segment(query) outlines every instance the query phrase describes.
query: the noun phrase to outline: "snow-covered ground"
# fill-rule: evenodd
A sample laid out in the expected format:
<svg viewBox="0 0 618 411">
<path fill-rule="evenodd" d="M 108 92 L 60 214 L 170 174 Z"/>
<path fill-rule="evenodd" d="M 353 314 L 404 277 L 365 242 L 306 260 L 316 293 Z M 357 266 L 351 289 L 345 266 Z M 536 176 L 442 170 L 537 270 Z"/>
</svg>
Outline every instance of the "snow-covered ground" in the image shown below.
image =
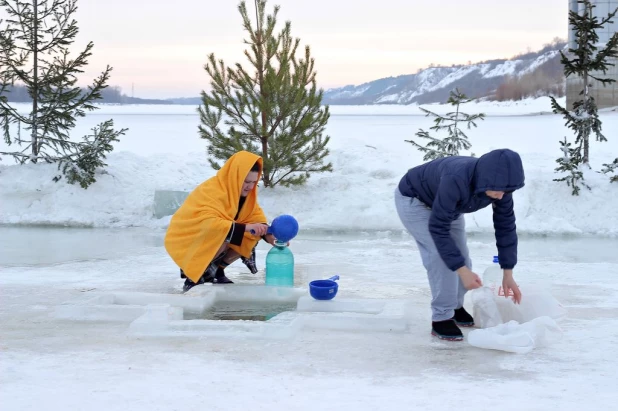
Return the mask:
<svg viewBox="0 0 618 411">
<path fill-rule="evenodd" d="M 333 173 L 312 176 L 306 188 L 260 190 L 260 201 L 270 219 L 284 212 L 296 216 L 302 231 L 292 244 L 300 284 L 317 277 L 341 276 L 338 298 L 410 299 L 417 324 L 403 333 L 371 333 L 306 330 L 286 341 L 228 337 L 136 337 L 128 334 L 126 322 L 60 320 L 53 315 L 56 306 L 89 293 L 122 291 L 178 294 L 181 280 L 161 244 L 168 218 L 153 218 L 154 190 L 189 190 L 213 174 L 205 158 L 204 142 L 198 138 L 195 106 L 106 106 L 79 124 L 81 132 L 110 117 L 129 130 L 108 160 L 109 168 L 89 190 L 51 181 L 56 167 L 45 165 L 13 166 L 5 158 L 0 168 L 0 338 L 0 394 L 3 409 L 175 410 L 290 409 L 457 409 L 486 410 L 605 409 L 613 403 L 618 364 L 612 353 L 618 338 L 618 216 L 614 206 L 618 197 L 618 185 L 593 172 L 586 177 L 593 190 L 575 198 L 564 184 L 553 182 L 559 140 L 569 133 L 560 117 L 551 114 L 547 98 L 508 104 L 484 103 L 466 105 L 465 112 L 487 112 L 488 118 L 468 133 L 477 156 L 493 148 L 508 147 L 521 152 L 526 172 L 526 187 L 514 195 L 521 239 L 516 278 L 521 284 L 542 284 L 569 310 L 560 343 L 522 355 L 477 349 L 465 343 L 442 343 L 429 336 L 429 289 L 418 253 L 408 234 L 403 233 L 394 209 L 392 193 L 402 173 L 422 160 L 420 154 L 404 141 L 432 123 L 416 107 L 396 106 L 331 107 L 332 116 L 328 126 Z M 467 217 L 471 255 L 479 273 L 487 266 L 495 252 L 488 209 Z M 603 129 L 610 142 L 591 144 L 594 169 L 618 156 L 618 112 L 603 112 Z M 234 264 L 230 276 L 240 284 L 263 284 L 263 271 L 252 277 L 241 264 Z M 263 243 L 258 251 L 259 267 L 263 269 L 266 247 Z M 430 109 L 444 112 L 448 108 L 434 105 Z"/>
<path fill-rule="evenodd" d="M 162 106 L 106 106 L 78 125 L 82 132 L 101 121 L 113 117 L 117 127 L 130 128 L 109 158 L 106 174 L 99 175 L 97 184 L 86 190 L 50 179 L 57 174 L 55 165 L 29 165 L 22 167 L 0 165 L 0 224 L 49 224 L 75 226 L 116 227 L 136 226 L 165 227 L 170 218 L 153 219 L 154 190 L 190 190 L 214 174 L 205 157 L 205 141 L 197 137 L 199 119 L 194 108 L 169 106 L 169 113 Z M 422 161 L 422 156 L 407 142 L 419 128 L 428 129 L 432 124 L 431 119 L 418 114 L 417 106 L 396 106 L 389 112 L 387 107 L 379 106 L 335 107 L 326 132 L 331 136 L 329 160 L 333 163 L 333 173 L 315 174 L 304 188 L 261 190 L 260 201 L 271 219 L 282 213 L 291 213 L 301 222 L 303 229 L 372 230 L 401 230 L 392 199 L 393 190 L 405 171 Z M 555 159 L 561 154 L 558 141 L 570 133 L 561 117 L 552 114 L 538 115 L 549 110 L 549 98 L 492 105 L 487 102 L 464 106 L 468 113 L 509 111 L 510 115 L 491 115 L 468 132 L 474 153 L 478 156 L 491 149 L 508 147 L 521 153 L 526 173 L 526 186 L 515 195 L 519 231 L 538 234 L 557 233 L 618 235 L 618 215 L 608 206 L 618 195 L 618 184 L 607 184 L 608 177 L 592 171 L 586 176 L 592 192 L 573 199 L 567 185 L 554 182 Z M 618 155 L 618 111 L 602 114 L 603 130 L 610 142 L 591 144 L 591 160 L 596 172 Z M 467 216 L 469 230 L 487 232 L 492 230 L 490 209 Z M 446 110 L 445 106 L 435 106 L 436 111 Z M 151 107 L 154 114 L 146 114 Z"/>
</svg>

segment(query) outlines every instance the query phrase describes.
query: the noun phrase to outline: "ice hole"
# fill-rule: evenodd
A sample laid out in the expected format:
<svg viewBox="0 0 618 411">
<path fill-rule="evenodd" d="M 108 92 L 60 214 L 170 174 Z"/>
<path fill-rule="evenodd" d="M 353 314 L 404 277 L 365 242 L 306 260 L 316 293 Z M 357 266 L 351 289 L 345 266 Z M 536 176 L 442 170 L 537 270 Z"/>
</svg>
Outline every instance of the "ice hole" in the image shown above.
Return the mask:
<svg viewBox="0 0 618 411">
<path fill-rule="evenodd" d="M 183 320 L 235 320 L 258 321 L 267 321 L 281 313 L 291 311 L 295 311 L 297 306 L 296 302 L 241 301 L 222 301 L 216 303 L 209 308 L 199 313 L 185 311 L 183 315 Z"/>
</svg>

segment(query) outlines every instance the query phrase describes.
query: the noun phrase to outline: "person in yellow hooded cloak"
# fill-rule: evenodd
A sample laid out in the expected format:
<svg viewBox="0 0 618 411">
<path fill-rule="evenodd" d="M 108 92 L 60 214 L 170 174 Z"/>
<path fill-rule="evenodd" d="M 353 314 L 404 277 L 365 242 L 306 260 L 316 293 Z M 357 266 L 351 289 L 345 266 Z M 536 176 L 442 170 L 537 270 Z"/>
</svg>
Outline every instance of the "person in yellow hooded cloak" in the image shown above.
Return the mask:
<svg viewBox="0 0 618 411">
<path fill-rule="evenodd" d="M 225 276 L 224 268 L 240 257 L 255 274 L 254 249 L 261 237 L 272 245 L 275 241 L 274 235 L 267 233 L 267 219 L 257 200 L 257 185 L 262 173 L 262 157 L 246 151 L 240 151 L 231 156 L 215 176 L 205 181 L 192 191 L 181 206 L 172 217 L 166 233 L 164 244 L 168 253 L 181 270 L 181 278 L 185 278 L 183 291 L 187 291 L 195 285 L 207 282 L 220 283 L 234 283 Z"/>
</svg>

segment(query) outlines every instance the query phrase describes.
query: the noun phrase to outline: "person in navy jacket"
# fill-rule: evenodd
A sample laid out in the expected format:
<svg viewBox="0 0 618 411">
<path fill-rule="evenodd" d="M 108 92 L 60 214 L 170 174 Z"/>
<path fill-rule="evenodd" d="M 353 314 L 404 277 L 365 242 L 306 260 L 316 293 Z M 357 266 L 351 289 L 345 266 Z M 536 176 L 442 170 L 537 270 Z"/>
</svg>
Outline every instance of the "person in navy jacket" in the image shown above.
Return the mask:
<svg viewBox="0 0 618 411">
<path fill-rule="evenodd" d="M 516 303 L 521 301 L 521 293 L 513 277 L 513 269 L 517 262 L 518 239 L 516 229 L 513 199 L 513 192 L 524 186 L 524 172 L 520 155 L 508 149 L 498 149 L 485 154 L 479 158 L 463 156 L 455 156 L 437 159 L 410 169 L 402 178 L 395 192 L 395 202 L 400 219 L 407 230 L 416 240 L 424 266 L 427 271 L 432 297 L 432 334 L 440 338 L 450 340 L 463 340 L 463 335 L 458 326 L 473 326 L 475 321 L 463 307 L 464 296 L 467 290 L 483 286 L 480 278 L 473 270 L 467 247 L 464 214 L 471 213 L 491 205 L 493 209 L 493 222 L 500 266 L 503 270 L 503 286 L 506 296 L 511 292 Z"/>
</svg>

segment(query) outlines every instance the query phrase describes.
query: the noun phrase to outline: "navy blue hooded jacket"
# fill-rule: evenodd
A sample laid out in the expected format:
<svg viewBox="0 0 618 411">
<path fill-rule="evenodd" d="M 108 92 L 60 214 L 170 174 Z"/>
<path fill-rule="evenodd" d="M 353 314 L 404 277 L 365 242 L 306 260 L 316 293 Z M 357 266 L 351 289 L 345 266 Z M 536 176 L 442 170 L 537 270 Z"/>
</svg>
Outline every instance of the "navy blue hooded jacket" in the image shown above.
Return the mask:
<svg viewBox="0 0 618 411">
<path fill-rule="evenodd" d="M 517 264 L 517 247 L 518 243 L 513 206 L 512 192 L 524 186 L 524 172 L 520 156 L 515 152 L 507 149 L 493 150 L 479 158 L 460 156 L 455 156 L 438 159 L 410 169 L 399 182 L 399 189 L 402 195 L 417 198 L 432 210 L 429 221 L 429 230 L 439 253 L 444 262 L 453 272 L 465 265 L 465 259 L 451 237 L 450 232 L 451 223 L 463 213 L 472 213 L 493 203 L 493 220 L 500 264 L 503 269 L 511 269 Z M 484 193 L 489 190 L 506 192 L 501 200 L 491 199 Z"/>
</svg>

